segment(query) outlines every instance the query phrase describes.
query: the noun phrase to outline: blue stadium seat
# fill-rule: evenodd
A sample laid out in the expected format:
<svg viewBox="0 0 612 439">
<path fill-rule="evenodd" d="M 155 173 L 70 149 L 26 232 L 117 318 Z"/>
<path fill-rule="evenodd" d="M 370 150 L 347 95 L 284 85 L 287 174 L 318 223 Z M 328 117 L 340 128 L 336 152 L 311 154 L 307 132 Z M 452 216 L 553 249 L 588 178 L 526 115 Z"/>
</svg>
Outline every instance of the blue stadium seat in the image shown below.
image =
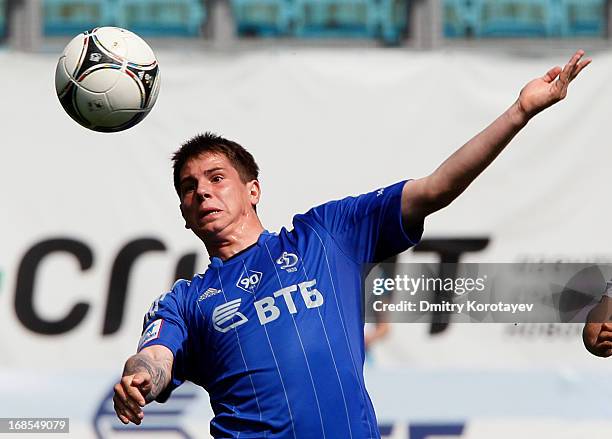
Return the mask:
<svg viewBox="0 0 612 439">
<path fill-rule="evenodd" d="M 242 35 L 273 36 L 294 36 L 304 38 L 321 37 L 325 38 L 342 37 L 356 37 L 381 38 L 388 44 L 398 43 L 407 23 L 407 0 L 232 0 L 232 6 L 237 25 L 238 33 Z"/>
<path fill-rule="evenodd" d="M 444 32 L 447 37 L 546 37 L 603 36 L 605 29 L 605 17 L 604 10 L 605 0 L 444 0 Z"/>
<path fill-rule="evenodd" d="M 480 22 L 478 13 L 481 2 L 473 0 L 444 0 L 443 8 L 444 12 L 444 33 L 446 37 L 465 37 L 474 36 L 479 28 Z"/>
<path fill-rule="evenodd" d="M 288 0 L 232 0 L 231 4 L 238 34 L 243 35 L 270 36 L 281 36 L 290 34 L 292 20 L 293 4 Z"/>
<path fill-rule="evenodd" d="M 114 21 L 112 11 L 112 2 L 107 0 L 44 0 L 44 33 L 48 35 L 73 35 L 90 29 L 99 26 L 112 25 Z"/>
<path fill-rule="evenodd" d="M 407 28 L 408 14 L 408 0 L 381 0 L 379 4 L 378 13 L 379 17 L 378 21 L 380 30 L 380 36 L 385 43 L 390 44 L 399 44 L 402 36 Z"/>
<path fill-rule="evenodd" d="M 556 0 L 560 3 L 561 13 L 561 32 L 562 36 L 588 36 L 593 37 L 604 36 L 606 26 L 605 11 L 605 0 Z"/>
<path fill-rule="evenodd" d="M 2 38 L 5 36 L 6 24 L 6 19 L 5 14 L 6 4 L 5 0 L 0 0 L 0 38 Z"/>
<path fill-rule="evenodd" d="M 407 8 L 408 0 L 295 0 L 295 34 L 299 37 L 354 37 L 381 38 L 386 44 L 397 44 L 406 28 L 407 24 Z"/>
<path fill-rule="evenodd" d="M 149 36 L 195 36 L 199 35 L 202 24 L 206 16 L 206 12 L 202 3 L 197 0 L 116 0 L 116 22 L 117 26 L 125 28 L 142 35 Z"/>
<path fill-rule="evenodd" d="M 379 22 L 378 11 L 379 5 L 376 0 L 295 0 L 295 31 L 297 36 L 302 37 L 377 37 Z"/>
<path fill-rule="evenodd" d="M 476 36 L 515 37 L 544 37 L 550 34 L 552 24 L 549 4 L 549 0 L 483 0 L 481 4 L 480 15 L 480 24 Z"/>
</svg>

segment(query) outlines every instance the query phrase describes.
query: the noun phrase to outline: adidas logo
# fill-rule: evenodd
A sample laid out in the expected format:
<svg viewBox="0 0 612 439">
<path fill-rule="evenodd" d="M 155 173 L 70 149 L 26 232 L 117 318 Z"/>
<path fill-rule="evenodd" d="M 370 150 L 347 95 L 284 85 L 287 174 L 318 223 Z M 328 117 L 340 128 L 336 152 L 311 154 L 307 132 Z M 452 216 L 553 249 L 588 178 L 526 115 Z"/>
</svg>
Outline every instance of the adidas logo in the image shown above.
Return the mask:
<svg viewBox="0 0 612 439">
<path fill-rule="evenodd" d="M 202 301 L 221 292 L 221 290 L 213 288 L 208 288 L 205 292 L 200 295 L 198 299 L 198 302 Z"/>
</svg>

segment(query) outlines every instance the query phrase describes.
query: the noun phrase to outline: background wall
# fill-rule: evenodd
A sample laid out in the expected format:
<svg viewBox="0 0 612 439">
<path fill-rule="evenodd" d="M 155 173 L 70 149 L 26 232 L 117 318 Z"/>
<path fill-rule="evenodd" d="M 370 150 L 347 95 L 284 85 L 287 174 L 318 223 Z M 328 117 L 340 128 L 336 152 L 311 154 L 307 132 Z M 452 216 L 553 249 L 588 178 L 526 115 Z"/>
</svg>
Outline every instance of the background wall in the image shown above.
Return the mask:
<svg viewBox="0 0 612 439">
<path fill-rule="evenodd" d="M 526 56 L 471 50 L 414 51 L 369 49 L 295 48 L 280 50 L 271 47 L 245 51 L 157 50 L 163 83 L 156 107 L 140 125 L 120 134 L 100 134 L 83 129 L 66 116 L 54 94 L 53 75 L 57 54 L 0 53 L 1 76 L 0 245 L 0 417 L 69 416 L 72 437 L 124 437 L 107 398 L 126 358 L 135 351 L 143 316 L 152 301 L 171 286 L 180 258 L 195 254 L 195 270 L 204 271 L 208 261 L 203 245 L 183 227 L 171 179 L 170 154 L 190 135 L 209 130 L 240 142 L 253 153 L 262 169 L 263 198 L 258 212 L 269 231 L 291 226 L 292 216 L 326 200 L 367 191 L 407 178 L 423 176 L 514 102 L 522 85 L 557 64 L 563 65 L 572 53 Z M 385 436 L 414 439 L 432 431 L 462 438 L 582 438 L 607 437 L 611 425 L 609 362 L 590 356 L 581 345 L 580 325 L 452 325 L 434 337 L 426 325 L 393 325 L 390 336 L 372 349 L 365 373 Z M 609 232 L 610 113 L 612 52 L 595 52 L 593 63 L 572 86 L 567 100 L 535 118 L 483 175 L 454 204 L 428 219 L 424 238 L 488 236 L 490 243 L 484 250 L 463 256 L 464 261 L 500 262 L 529 261 L 612 261 Z M 183 386 L 183 398 L 148 410 L 145 424 L 161 429 L 144 435 L 203 437 L 208 430 L 208 396 L 199 388 Z M 405 262 L 436 260 L 437 255 L 407 252 L 400 257 Z M 81 316 L 65 319 L 76 303 L 82 303 Z M 109 290 L 126 300 L 109 300 Z M 34 257 L 54 248 L 37 264 Z M 74 253 L 84 258 L 81 267 Z"/>
</svg>

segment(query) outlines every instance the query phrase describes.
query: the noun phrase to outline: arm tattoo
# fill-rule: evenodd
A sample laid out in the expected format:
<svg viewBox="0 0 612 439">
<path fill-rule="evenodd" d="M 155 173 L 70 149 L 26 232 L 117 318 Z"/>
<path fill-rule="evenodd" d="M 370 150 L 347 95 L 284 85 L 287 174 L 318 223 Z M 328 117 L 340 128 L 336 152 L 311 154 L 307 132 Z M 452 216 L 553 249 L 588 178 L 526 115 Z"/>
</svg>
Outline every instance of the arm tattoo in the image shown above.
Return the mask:
<svg viewBox="0 0 612 439">
<path fill-rule="evenodd" d="M 123 375 L 130 375 L 139 372 L 147 372 L 151 377 L 152 388 L 150 392 L 146 395 L 145 399 L 147 403 L 153 401 L 163 390 L 169 381 L 169 376 L 166 369 L 169 364 L 164 360 L 157 361 L 147 356 L 139 354 L 136 354 L 128 359 L 125 365 Z"/>
</svg>

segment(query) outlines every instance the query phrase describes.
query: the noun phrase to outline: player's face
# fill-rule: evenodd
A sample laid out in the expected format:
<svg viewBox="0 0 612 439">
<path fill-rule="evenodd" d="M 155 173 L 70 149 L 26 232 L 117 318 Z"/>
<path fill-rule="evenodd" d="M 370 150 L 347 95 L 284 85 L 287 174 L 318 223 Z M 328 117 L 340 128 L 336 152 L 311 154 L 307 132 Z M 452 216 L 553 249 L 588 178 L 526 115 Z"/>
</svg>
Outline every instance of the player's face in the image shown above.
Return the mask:
<svg viewBox="0 0 612 439">
<path fill-rule="evenodd" d="M 186 223 L 186 227 L 189 228 L 201 238 L 229 238 L 233 234 L 240 234 L 251 219 L 256 215 L 253 208 L 259 200 L 259 185 L 256 180 L 246 183 L 242 182 L 237 171 L 224 154 L 205 153 L 191 159 L 185 163 L 180 172 L 180 185 L 181 211 Z"/>
</svg>

